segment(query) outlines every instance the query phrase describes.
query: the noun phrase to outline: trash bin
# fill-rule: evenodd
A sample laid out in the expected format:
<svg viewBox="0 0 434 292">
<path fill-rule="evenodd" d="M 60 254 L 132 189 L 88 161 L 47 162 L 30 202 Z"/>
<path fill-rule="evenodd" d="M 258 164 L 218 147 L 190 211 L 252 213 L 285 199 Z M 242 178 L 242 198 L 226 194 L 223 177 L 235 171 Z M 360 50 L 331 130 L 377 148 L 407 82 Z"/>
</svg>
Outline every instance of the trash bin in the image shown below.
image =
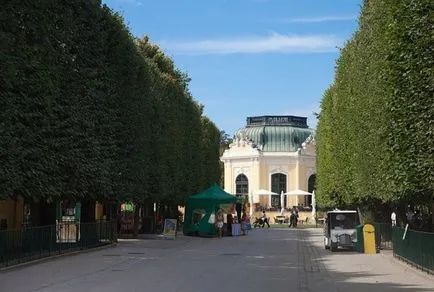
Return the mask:
<svg viewBox="0 0 434 292">
<path fill-rule="evenodd" d="M 369 224 L 365 224 L 363 228 L 363 235 L 364 241 L 363 239 L 364 245 L 364 253 L 367 254 L 376 254 L 377 251 L 375 241 L 375 229 L 373 225 Z"/>
<path fill-rule="evenodd" d="M 356 250 L 357 252 L 362 253 L 364 252 L 364 245 L 363 230 L 363 226 L 365 225 L 360 225 L 356 226 L 356 237 L 357 235 Z"/>
</svg>

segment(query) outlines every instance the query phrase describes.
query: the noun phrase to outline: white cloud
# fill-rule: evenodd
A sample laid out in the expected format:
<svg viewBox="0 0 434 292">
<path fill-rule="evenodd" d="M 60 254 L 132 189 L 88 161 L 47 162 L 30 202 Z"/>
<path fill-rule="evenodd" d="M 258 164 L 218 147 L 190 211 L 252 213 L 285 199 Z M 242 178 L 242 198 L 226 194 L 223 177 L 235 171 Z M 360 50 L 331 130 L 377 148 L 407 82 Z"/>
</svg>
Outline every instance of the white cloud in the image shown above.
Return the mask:
<svg viewBox="0 0 434 292">
<path fill-rule="evenodd" d="M 315 23 L 322 22 L 343 21 L 350 21 L 357 20 L 357 15 L 343 15 L 341 16 L 327 16 L 311 17 L 301 18 L 277 19 L 271 20 L 275 22 L 292 23 Z"/>
<path fill-rule="evenodd" d="M 257 53 L 267 53 L 271 52 L 292 53 L 333 52 L 337 50 L 336 47 L 343 45 L 343 40 L 334 36 L 328 35 L 318 35 L 304 36 L 288 35 L 275 33 L 265 36 L 256 36 L 232 38 L 211 39 L 188 41 L 160 41 L 159 44 L 165 49 L 172 53 L 181 54 L 227 54 L 248 53 L 252 54 Z"/>
</svg>

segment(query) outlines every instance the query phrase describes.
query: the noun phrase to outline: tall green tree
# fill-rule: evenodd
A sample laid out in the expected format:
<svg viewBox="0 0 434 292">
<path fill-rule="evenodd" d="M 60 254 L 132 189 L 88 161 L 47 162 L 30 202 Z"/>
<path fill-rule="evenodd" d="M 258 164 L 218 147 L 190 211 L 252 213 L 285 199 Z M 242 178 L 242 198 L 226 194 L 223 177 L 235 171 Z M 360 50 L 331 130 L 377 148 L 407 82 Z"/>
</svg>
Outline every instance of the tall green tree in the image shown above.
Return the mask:
<svg viewBox="0 0 434 292">
<path fill-rule="evenodd" d="M 433 198 L 433 186 L 432 182 L 433 170 L 432 149 L 428 145 L 432 140 L 432 129 L 433 106 L 429 101 L 433 91 L 432 55 L 433 33 L 429 23 L 433 22 L 433 1 L 399 1 L 383 0 L 377 1 L 365 0 L 362 8 L 357 31 L 341 51 L 336 68 L 335 81 L 323 98 L 317 132 L 318 192 L 320 202 L 325 205 L 358 205 L 374 207 L 382 203 L 420 201 Z"/>
<path fill-rule="evenodd" d="M 0 119 L 0 196 L 24 195 L 34 200 L 60 200 L 67 198 L 93 203 L 97 200 L 130 200 L 140 205 L 147 201 L 161 202 L 174 208 L 185 201 L 188 196 L 202 189 L 219 178 L 218 153 L 219 131 L 209 119 L 203 116 L 203 107 L 196 102 L 188 89 L 190 78 L 176 67 L 173 61 L 146 38 L 138 40 L 132 36 L 121 17 L 99 1 L 21 1 L 7 0 L 0 11 L 0 58 L 1 66 Z"/>
</svg>

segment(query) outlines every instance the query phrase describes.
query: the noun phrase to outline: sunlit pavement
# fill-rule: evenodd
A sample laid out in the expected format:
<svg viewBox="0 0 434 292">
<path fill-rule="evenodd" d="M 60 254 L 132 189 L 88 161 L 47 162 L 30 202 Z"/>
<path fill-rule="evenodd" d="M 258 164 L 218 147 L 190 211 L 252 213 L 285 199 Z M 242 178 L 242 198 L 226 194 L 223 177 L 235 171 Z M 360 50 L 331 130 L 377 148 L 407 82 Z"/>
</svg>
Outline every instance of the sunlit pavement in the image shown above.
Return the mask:
<svg viewBox="0 0 434 292">
<path fill-rule="evenodd" d="M 323 292 L 334 291 L 369 292 L 410 291 L 434 291 L 434 277 L 421 273 L 393 259 L 390 254 L 365 255 L 348 252 L 340 252 L 332 253 L 322 248 L 322 230 L 316 229 L 295 230 L 291 229 L 258 229 L 243 237 L 228 237 L 220 239 L 197 238 L 180 236 L 177 240 L 132 240 L 123 241 L 116 247 L 66 257 L 6 272 L 0 273 L 0 292 L 9 292 L 50 291 L 57 292 L 76 291 L 102 292 L 121 291 L 130 292 L 139 291 L 184 292 L 258 291 L 262 292 L 283 291 L 316 291 Z"/>
</svg>

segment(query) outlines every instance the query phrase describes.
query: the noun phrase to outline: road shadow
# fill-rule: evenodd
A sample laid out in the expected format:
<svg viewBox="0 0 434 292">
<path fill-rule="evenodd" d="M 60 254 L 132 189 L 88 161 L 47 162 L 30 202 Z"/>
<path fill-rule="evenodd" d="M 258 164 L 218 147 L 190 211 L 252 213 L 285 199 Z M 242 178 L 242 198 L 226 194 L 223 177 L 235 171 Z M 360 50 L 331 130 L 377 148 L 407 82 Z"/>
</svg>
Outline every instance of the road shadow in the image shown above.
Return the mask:
<svg viewBox="0 0 434 292">
<path fill-rule="evenodd" d="M 309 291 L 325 291 L 378 292 L 389 292 L 396 291 L 417 292 L 434 291 L 434 278 L 429 275 L 423 275 L 417 271 L 409 270 L 397 264 L 390 261 L 385 257 L 381 255 L 365 255 L 355 252 L 342 250 L 337 252 L 331 252 L 327 250 L 319 243 L 322 239 L 322 235 L 308 230 L 301 230 L 298 235 L 300 239 L 299 243 L 300 263 L 303 267 Z M 376 267 L 375 263 L 382 264 Z M 363 271 L 354 271 L 358 269 Z"/>
</svg>

